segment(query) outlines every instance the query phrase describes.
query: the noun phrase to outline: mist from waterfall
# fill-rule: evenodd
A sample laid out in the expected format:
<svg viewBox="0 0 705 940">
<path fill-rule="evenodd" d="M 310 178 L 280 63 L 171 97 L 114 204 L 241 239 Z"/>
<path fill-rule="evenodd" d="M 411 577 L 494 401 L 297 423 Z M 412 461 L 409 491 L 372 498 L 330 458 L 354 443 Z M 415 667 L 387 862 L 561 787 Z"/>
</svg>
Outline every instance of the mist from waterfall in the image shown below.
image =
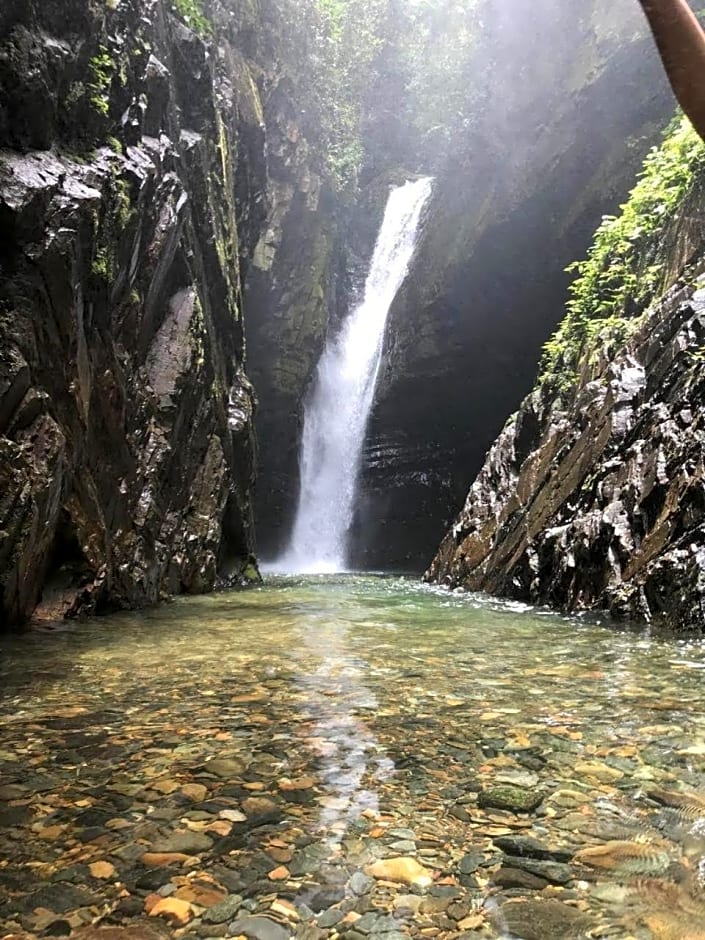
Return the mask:
<svg viewBox="0 0 705 940">
<path fill-rule="evenodd" d="M 422 211 L 432 191 L 432 178 L 423 178 L 396 188 L 391 192 L 373 255 L 362 302 L 350 313 L 338 335 L 330 340 L 319 362 L 313 390 L 306 405 L 300 459 L 300 489 L 298 507 L 289 548 L 273 567 L 281 571 L 304 573 L 322 573 L 342 571 L 346 568 L 348 534 L 352 520 L 365 435 L 381 361 L 386 320 L 393 301 L 406 276 L 416 243 Z"/>
</svg>

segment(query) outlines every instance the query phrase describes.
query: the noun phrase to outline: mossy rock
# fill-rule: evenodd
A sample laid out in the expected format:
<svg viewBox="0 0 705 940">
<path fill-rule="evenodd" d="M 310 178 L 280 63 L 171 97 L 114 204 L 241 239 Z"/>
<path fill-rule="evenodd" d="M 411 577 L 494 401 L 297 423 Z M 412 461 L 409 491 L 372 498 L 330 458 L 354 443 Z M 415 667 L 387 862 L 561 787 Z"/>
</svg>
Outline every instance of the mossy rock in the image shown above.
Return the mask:
<svg viewBox="0 0 705 940">
<path fill-rule="evenodd" d="M 515 813 L 529 813 L 538 808 L 544 798 L 544 793 L 539 790 L 529 790 L 510 785 L 501 785 L 488 788 L 480 793 L 478 803 L 481 808 L 489 808 L 509 811 Z"/>
</svg>

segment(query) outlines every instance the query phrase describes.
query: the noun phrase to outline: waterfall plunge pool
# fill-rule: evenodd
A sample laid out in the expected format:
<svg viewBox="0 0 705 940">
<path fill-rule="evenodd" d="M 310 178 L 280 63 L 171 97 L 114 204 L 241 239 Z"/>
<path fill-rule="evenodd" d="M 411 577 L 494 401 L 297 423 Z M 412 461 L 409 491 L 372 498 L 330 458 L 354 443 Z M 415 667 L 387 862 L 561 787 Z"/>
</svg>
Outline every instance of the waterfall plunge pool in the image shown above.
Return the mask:
<svg viewBox="0 0 705 940">
<path fill-rule="evenodd" d="M 653 636 L 642 630 L 607 627 L 477 597 L 450 595 L 401 577 L 276 577 L 249 591 L 180 599 L 147 613 L 126 614 L 3 640 L 0 674 L 0 932 L 56 936 L 94 921 L 131 925 L 144 940 L 165 928 L 170 936 L 316 937 L 519 937 L 527 940 L 568 937 L 705 938 L 705 714 L 701 708 L 705 648 L 700 640 Z"/>
</svg>

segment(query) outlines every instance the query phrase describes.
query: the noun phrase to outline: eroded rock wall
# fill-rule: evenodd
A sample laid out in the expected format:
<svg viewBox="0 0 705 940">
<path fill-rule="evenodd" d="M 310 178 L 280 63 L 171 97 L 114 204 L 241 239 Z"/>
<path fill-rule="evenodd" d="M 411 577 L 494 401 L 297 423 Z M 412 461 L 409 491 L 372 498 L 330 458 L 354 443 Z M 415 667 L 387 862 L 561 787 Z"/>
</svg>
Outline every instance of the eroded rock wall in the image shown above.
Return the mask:
<svg viewBox="0 0 705 940">
<path fill-rule="evenodd" d="M 152 603 L 167 593 L 200 592 L 252 570 L 253 392 L 245 373 L 241 272 L 259 239 L 265 208 L 266 162 L 261 110 L 256 83 L 240 48 L 248 25 L 246 10 L 233 19 L 215 5 L 208 11 L 219 24 L 217 43 L 197 33 L 203 24 L 185 21 L 168 0 L 29 0 L 7 0 L 0 11 L 0 524 L 0 622 L 4 627 L 28 619 L 40 601 L 55 614 Z"/>
<path fill-rule="evenodd" d="M 536 387 L 495 441 L 460 513 L 427 573 L 427 579 L 450 586 L 493 593 L 573 611 L 603 609 L 617 616 L 664 623 L 675 628 L 702 627 L 705 617 L 705 508 L 703 403 L 705 394 L 703 347 L 705 343 L 705 172 L 701 167 L 679 210 L 643 251 L 645 261 L 663 263 L 670 289 L 644 316 L 632 338 L 617 346 L 606 329 L 581 356 L 576 387 L 562 393 L 546 382 Z"/>
<path fill-rule="evenodd" d="M 334 196 L 321 174 L 320 157 L 310 146 L 301 130 L 298 113 L 284 88 L 269 95 L 265 102 L 265 117 L 269 131 L 270 205 L 268 217 L 245 282 L 245 295 L 248 314 L 248 361 L 258 397 L 259 470 L 257 492 L 258 547 L 264 558 L 275 558 L 285 547 L 292 527 L 298 492 L 298 462 L 305 396 L 323 348 L 330 321 L 335 318 L 339 247 Z"/>
</svg>

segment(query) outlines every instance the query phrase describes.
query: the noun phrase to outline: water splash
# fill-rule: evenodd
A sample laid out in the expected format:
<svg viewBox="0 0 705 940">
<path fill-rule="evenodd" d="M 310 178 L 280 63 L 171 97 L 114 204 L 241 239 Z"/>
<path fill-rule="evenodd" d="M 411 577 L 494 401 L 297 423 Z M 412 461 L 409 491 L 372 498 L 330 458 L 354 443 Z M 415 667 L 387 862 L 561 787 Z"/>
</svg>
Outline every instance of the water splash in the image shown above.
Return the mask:
<svg viewBox="0 0 705 940">
<path fill-rule="evenodd" d="M 290 544 L 284 556 L 273 566 L 274 570 L 305 573 L 332 573 L 346 570 L 348 532 L 352 521 L 365 432 L 371 409 L 381 360 L 386 319 L 393 301 L 406 276 L 416 243 L 422 211 L 432 191 L 432 178 L 424 178 L 396 188 L 391 192 L 374 252 L 362 302 L 351 313 L 338 336 L 328 345 L 319 362 L 314 389 L 306 407 L 301 452 L 301 481 L 298 508 Z"/>
</svg>

